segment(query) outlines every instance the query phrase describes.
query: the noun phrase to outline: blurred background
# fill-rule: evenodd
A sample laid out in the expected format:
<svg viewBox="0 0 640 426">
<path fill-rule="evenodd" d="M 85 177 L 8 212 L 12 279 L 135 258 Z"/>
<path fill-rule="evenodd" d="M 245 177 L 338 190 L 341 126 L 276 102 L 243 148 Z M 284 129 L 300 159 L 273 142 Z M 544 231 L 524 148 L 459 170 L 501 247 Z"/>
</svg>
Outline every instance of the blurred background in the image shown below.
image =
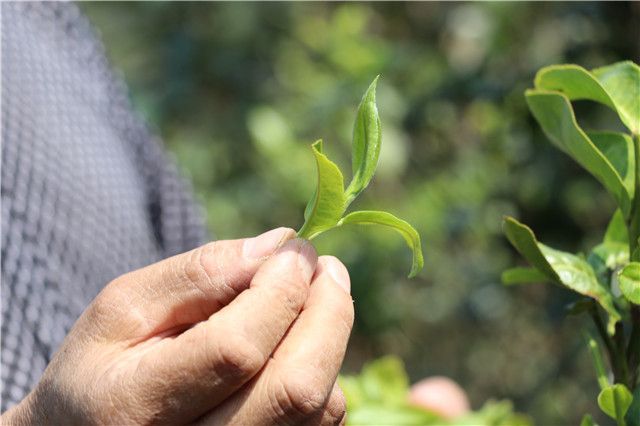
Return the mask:
<svg viewBox="0 0 640 426">
<path fill-rule="evenodd" d="M 540 66 L 571 61 L 589 68 L 640 56 L 640 3 L 214 3 L 144 3 L 81 3 L 102 37 L 108 54 L 129 85 L 134 106 L 166 144 L 193 185 L 206 214 L 212 234 L 221 239 L 250 236 L 278 226 L 300 227 L 305 204 L 315 185 L 315 164 L 308 144 L 321 137 L 331 158 L 349 171 L 351 135 L 356 106 L 371 80 L 379 73 L 378 102 L 383 128 L 383 145 L 378 174 L 353 208 L 389 210 L 412 223 L 421 232 L 426 259 L 424 270 L 417 279 L 407 280 L 411 254 L 398 234 L 382 229 L 349 228 L 317 238 L 318 252 L 335 254 L 350 268 L 357 319 L 343 372 L 357 372 L 364 362 L 385 354 L 396 354 L 404 360 L 413 381 L 428 375 L 448 375 L 462 384 L 476 409 L 488 398 L 511 398 L 518 410 L 530 414 L 537 424 L 578 424 L 583 413 L 590 412 L 606 424 L 595 404 L 598 387 L 580 330 L 586 318 L 565 318 L 565 306 L 573 300 L 571 293 L 546 285 L 506 288 L 499 283 L 502 269 L 523 263 L 503 237 L 500 229 L 502 214 L 515 215 L 531 226 L 542 241 L 563 250 L 585 250 L 600 239 L 615 204 L 593 179 L 547 141 L 528 112 L 523 95 Z M 578 120 L 587 128 L 621 128 L 614 115 L 598 105 L 577 103 Z"/>
</svg>

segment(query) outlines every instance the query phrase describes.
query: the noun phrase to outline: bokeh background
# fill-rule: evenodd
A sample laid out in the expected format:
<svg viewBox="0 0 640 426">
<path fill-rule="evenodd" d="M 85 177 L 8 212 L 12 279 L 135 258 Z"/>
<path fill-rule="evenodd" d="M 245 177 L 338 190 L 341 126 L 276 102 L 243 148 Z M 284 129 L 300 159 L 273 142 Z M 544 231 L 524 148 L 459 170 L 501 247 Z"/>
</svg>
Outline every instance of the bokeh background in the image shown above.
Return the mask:
<svg viewBox="0 0 640 426">
<path fill-rule="evenodd" d="M 224 239 L 253 235 L 277 226 L 300 227 L 304 206 L 316 182 L 310 143 L 322 137 L 330 157 L 349 171 L 351 132 L 357 104 L 370 81 L 379 73 L 378 101 L 383 127 L 383 146 L 378 175 L 354 207 L 386 209 L 413 223 L 422 235 L 426 259 L 425 269 L 416 280 L 406 280 L 411 257 L 401 238 L 390 230 L 354 228 L 318 237 L 318 251 L 339 256 L 351 272 L 357 319 L 343 372 L 357 372 L 364 362 L 385 354 L 397 354 L 405 361 L 412 380 L 435 374 L 449 375 L 465 387 L 476 409 L 488 398 L 509 398 L 540 425 L 577 424 L 586 411 L 606 425 L 595 404 L 597 385 L 580 330 L 588 322 L 583 318 L 565 318 L 565 306 L 574 299 L 570 293 L 546 285 L 506 288 L 500 284 L 500 272 L 521 262 L 500 232 L 501 215 L 513 214 L 534 228 L 541 240 L 564 250 L 585 250 L 599 240 L 615 205 L 594 179 L 549 144 L 529 114 L 523 96 L 537 69 L 551 63 L 574 62 L 589 68 L 620 60 L 640 58 L 640 3 L 85 3 L 81 4 L 103 38 L 109 56 L 129 84 L 134 105 L 174 155 L 187 178 L 191 179 L 215 237 Z M 615 116 L 601 107 L 578 102 L 577 114 L 585 128 L 619 128 Z"/>
</svg>

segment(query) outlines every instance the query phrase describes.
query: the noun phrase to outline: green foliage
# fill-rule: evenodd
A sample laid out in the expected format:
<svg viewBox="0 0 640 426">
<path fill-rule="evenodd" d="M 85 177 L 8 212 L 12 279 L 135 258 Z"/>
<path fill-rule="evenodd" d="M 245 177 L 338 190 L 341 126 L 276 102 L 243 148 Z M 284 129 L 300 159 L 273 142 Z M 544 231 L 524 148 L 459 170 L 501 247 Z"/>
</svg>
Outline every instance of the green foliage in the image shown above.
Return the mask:
<svg viewBox="0 0 640 426">
<path fill-rule="evenodd" d="M 479 411 L 473 412 L 452 420 L 444 419 L 437 414 L 420 407 L 414 406 L 408 403 L 409 381 L 402 362 L 399 358 L 392 356 L 387 356 L 366 364 L 359 375 L 339 376 L 339 383 L 345 395 L 349 409 L 347 420 L 347 424 L 358 425 L 395 425 L 446 426 L 528 426 L 532 423 L 527 417 L 514 413 L 512 404 L 507 401 L 496 402 L 492 401 L 487 402 Z"/>
<path fill-rule="evenodd" d="M 602 390 L 598 396 L 598 403 L 601 409 L 610 417 L 617 420 L 619 426 L 622 426 L 626 424 L 624 419 L 627 412 L 633 401 L 633 397 L 630 391 L 622 384 L 615 384 Z"/>
<path fill-rule="evenodd" d="M 613 302 L 613 297 L 610 291 L 606 286 L 599 282 L 593 269 L 586 260 L 578 256 L 552 249 L 537 241 L 531 229 L 512 218 L 508 217 L 504 221 L 504 230 L 509 240 L 520 253 L 542 274 L 549 280 L 555 283 L 563 285 L 580 294 L 594 298 L 609 313 L 609 322 L 608 331 L 613 335 L 615 323 L 620 320 L 620 316 Z"/>
<path fill-rule="evenodd" d="M 631 262 L 618 272 L 618 277 L 620 288 L 625 297 L 632 303 L 640 306 L 640 262 Z"/>
<path fill-rule="evenodd" d="M 312 145 L 317 167 L 317 186 L 304 212 L 305 221 L 298 233 L 299 237 L 311 239 L 328 230 L 348 224 L 381 225 L 392 228 L 401 234 L 413 253 L 412 265 L 409 278 L 414 277 L 422 268 L 424 263 L 422 253 L 420 237 L 417 231 L 407 222 L 398 218 L 387 212 L 377 211 L 355 211 L 343 217 L 344 212 L 354 199 L 365 189 L 375 173 L 381 146 L 381 128 L 375 98 L 375 93 L 378 77 L 375 78 L 364 95 L 359 106 L 353 134 L 352 155 L 353 178 L 351 183 L 345 192 L 342 173 L 337 165 L 327 158 L 322 151 L 322 140 L 318 141 Z"/>
<path fill-rule="evenodd" d="M 572 313 L 589 313 L 607 351 L 615 383 L 609 384 L 598 344 L 592 337 L 588 341 L 601 390 L 597 400 L 601 409 L 621 426 L 626 425 L 626 413 L 633 404 L 640 404 L 629 390 L 637 387 L 640 370 L 640 291 L 640 186 L 640 77 L 640 67 L 629 60 L 589 71 L 575 65 L 555 65 L 541 69 L 535 77 L 535 89 L 527 90 L 526 97 L 530 110 L 550 140 L 596 178 L 616 200 L 618 208 L 611 219 L 602 242 L 591 251 L 588 258 L 554 250 L 538 242 L 530 228 L 507 216 L 502 226 L 510 242 L 536 269 L 550 281 L 562 284 L 575 292 L 595 300 L 610 315 L 606 333 L 598 309 L 586 303 L 574 306 Z M 606 105 L 616 112 L 621 122 L 631 131 L 631 135 L 609 131 L 585 132 L 577 122 L 571 101 L 590 100 Z M 535 281 L 533 271 L 516 273 L 511 270 L 505 272 L 507 283 Z M 594 424 L 590 417 L 585 417 L 582 424 Z M 621 294 L 616 296 L 616 281 Z M 631 419 L 632 424 L 637 424 L 638 419 Z"/>
</svg>

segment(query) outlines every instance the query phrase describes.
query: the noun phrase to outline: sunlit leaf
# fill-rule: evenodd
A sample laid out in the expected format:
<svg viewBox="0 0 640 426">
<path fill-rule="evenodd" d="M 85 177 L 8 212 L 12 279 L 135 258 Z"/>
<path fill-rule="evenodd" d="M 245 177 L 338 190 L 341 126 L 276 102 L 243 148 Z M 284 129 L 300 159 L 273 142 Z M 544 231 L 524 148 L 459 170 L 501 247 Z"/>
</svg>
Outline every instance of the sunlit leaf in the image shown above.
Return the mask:
<svg viewBox="0 0 640 426">
<path fill-rule="evenodd" d="M 536 74 L 535 85 L 537 89 L 558 91 L 564 93 L 571 100 L 592 100 L 608 106 L 617 112 L 622 122 L 634 133 L 638 133 L 640 129 L 640 68 L 631 61 L 625 61 L 589 71 L 577 65 L 570 64 L 562 65 L 553 65 L 542 69 Z"/>
<path fill-rule="evenodd" d="M 387 406 L 376 404 L 371 404 L 358 407 L 355 409 L 349 409 L 346 422 L 347 425 L 362 426 L 396 425 L 411 426 L 442 426 L 448 424 L 440 417 L 422 408 L 411 406 L 407 404 L 403 406 Z"/>
<path fill-rule="evenodd" d="M 630 61 L 624 61 L 592 70 L 592 72 L 607 92 L 614 103 L 622 121 L 633 133 L 640 134 L 640 67 L 636 64 Z"/>
<path fill-rule="evenodd" d="M 352 162 L 353 178 L 346 191 L 347 205 L 364 190 L 374 176 L 378 161 L 381 145 L 381 125 L 376 104 L 376 89 L 378 77 L 376 77 L 364 95 L 359 106 L 353 132 L 352 151 Z"/>
<path fill-rule="evenodd" d="M 609 332 L 613 333 L 613 327 L 620 319 L 620 315 L 614 305 L 612 296 L 608 289 L 599 282 L 592 267 L 582 258 L 572 254 L 556 250 L 539 243 L 531 229 L 510 217 L 505 217 L 503 227 L 507 237 L 514 246 L 530 263 L 551 280 L 583 295 L 594 298 L 609 313 Z"/>
<path fill-rule="evenodd" d="M 424 262 L 422 252 L 420 237 L 417 231 L 408 223 L 387 212 L 377 211 L 357 211 L 346 215 L 339 223 L 339 225 L 353 224 L 368 225 L 381 225 L 389 227 L 400 233 L 405 240 L 408 246 L 412 249 L 413 255 L 412 265 L 409 277 L 414 277 L 423 267 Z"/>
<path fill-rule="evenodd" d="M 367 363 L 363 368 L 360 377 L 361 383 L 369 401 L 378 401 L 385 404 L 402 404 L 406 402 L 407 396 L 409 389 L 409 380 L 404 368 L 403 362 L 397 357 L 393 356 L 386 356 Z"/>
<path fill-rule="evenodd" d="M 534 283 L 538 283 L 548 281 L 548 277 L 537 269 L 533 268 L 515 267 L 516 268 L 511 268 L 504 271 L 501 276 L 502 283 L 506 285 L 521 284 Z"/>
<path fill-rule="evenodd" d="M 549 139 L 560 149 L 569 155 L 588 171 L 604 186 L 617 202 L 625 217 L 629 216 L 631 205 L 631 197 L 621 177 L 611 163 L 577 124 L 569 99 L 563 94 L 559 92 L 536 90 L 527 90 L 526 99 L 530 109 Z"/>
<path fill-rule="evenodd" d="M 631 262 L 618 272 L 619 285 L 622 292 L 629 301 L 637 305 L 640 305 L 640 262 Z"/>
<path fill-rule="evenodd" d="M 633 400 L 633 396 L 626 386 L 622 384 L 615 384 L 602 390 L 597 399 L 599 407 L 610 417 L 614 419 L 623 419 Z"/>
<path fill-rule="evenodd" d="M 344 211 L 345 202 L 343 177 L 338 167 L 322 153 L 322 141 L 317 141 L 312 146 L 313 152 L 315 156 L 317 168 L 317 183 L 314 195 L 306 209 L 305 214 L 306 219 L 304 225 L 298 233 L 299 237 L 304 238 L 311 239 L 320 233 L 326 230 L 336 226 Z"/>
</svg>

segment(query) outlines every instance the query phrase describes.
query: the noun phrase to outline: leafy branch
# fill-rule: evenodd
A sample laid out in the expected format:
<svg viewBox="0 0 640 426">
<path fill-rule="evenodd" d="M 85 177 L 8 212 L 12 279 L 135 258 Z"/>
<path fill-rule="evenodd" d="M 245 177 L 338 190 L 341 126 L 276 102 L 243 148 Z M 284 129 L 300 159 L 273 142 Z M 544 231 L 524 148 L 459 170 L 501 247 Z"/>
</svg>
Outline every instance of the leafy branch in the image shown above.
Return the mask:
<svg viewBox="0 0 640 426">
<path fill-rule="evenodd" d="M 503 229 L 510 242 L 528 261 L 534 268 L 514 268 L 503 273 L 503 281 L 507 284 L 547 281 L 560 285 L 584 296 L 583 303 L 577 303 L 574 312 L 588 312 L 608 355 L 613 376 L 613 384 L 605 375 L 599 347 L 595 339 L 589 338 L 589 348 L 594 358 L 599 383 L 602 389 L 598 397 L 598 404 L 605 413 L 617 421 L 618 426 L 640 426 L 640 387 L 639 381 L 640 359 L 640 66 L 630 61 L 624 61 L 589 71 L 577 65 L 555 65 L 540 69 L 535 78 L 535 88 L 525 91 L 526 100 L 533 115 L 553 144 L 571 157 L 599 181 L 614 199 L 618 207 L 610 222 L 601 244 L 595 246 L 587 257 L 555 250 L 539 242 L 530 228 L 511 217 L 504 218 Z M 629 133 L 606 131 L 584 131 L 577 122 L 571 102 L 577 100 L 590 100 L 604 105 L 615 111 Z M 589 416 L 584 416 L 583 425 L 594 424 Z M 602 319 L 601 310 L 607 317 L 606 325 Z"/>
</svg>

